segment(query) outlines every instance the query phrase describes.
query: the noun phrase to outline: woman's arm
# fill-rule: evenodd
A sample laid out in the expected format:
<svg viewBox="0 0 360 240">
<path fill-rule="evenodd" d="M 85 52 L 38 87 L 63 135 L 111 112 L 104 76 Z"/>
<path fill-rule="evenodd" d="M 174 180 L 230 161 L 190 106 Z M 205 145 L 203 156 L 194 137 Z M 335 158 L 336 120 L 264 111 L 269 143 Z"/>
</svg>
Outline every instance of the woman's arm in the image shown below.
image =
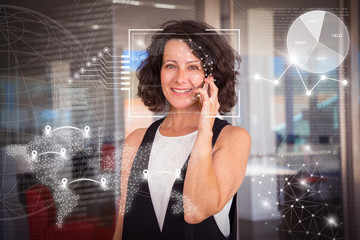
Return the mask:
<svg viewBox="0 0 360 240">
<path fill-rule="evenodd" d="M 225 205 L 233 196 L 237 191 L 241 184 L 245 175 L 250 148 L 251 143 L 249 134 L 244 129 L 234 126 L 225 126 L 221 132 L 215 144 L 214 149 L 212 149 L 212 127 L 214 123 L 214 118 L 219 108 L 217 97 L 217 89 L 212 80 L 206 80 L 210 86 L 210 98 L 207 93 L 199 89 L 199 92 L 204 100 L 198 127 L 199 132 L 192 151 L 187 170 L 184 186 L 184 217 L 186 222 L 193 224 L 198 223 L 222 210 Z"/>
<path fill-rule="evenodd" d="M 142 140 L 146 131 L 146 128 L 142 128 L 136 130 L 129 135 L 125 140 L 123 149 L 122 154 L 121 171 L 120 188 L 120 194 L 119 209 L 115 232 L 112 240 L 121 240 L 122 238 L 123 225 L 124 217 L 126 202 L 127 188 L 128 180 L 133 162 Z"/>
</svg>

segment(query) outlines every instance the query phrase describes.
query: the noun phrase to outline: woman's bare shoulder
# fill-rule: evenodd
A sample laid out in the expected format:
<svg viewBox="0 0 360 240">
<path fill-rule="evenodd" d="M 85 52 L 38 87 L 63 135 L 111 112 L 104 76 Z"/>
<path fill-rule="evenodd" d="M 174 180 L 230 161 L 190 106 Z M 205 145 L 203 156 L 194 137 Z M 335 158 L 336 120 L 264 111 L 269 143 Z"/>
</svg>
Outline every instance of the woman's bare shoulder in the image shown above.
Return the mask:
<svg viewBox="0 0 360 240">
<path fill-rule="evenodd" d="M 215 144 L 214 149 L 218 149 L 219 147 L 226 146 L 233 146 L 238 144 L 236 143 L 242 143 L 239 145 L 248 148 L 250 148 L 251 143 L 251 139 L 249 133 L 243 128 L 238 126 L 226 125 L 220 133 L 218 140 Z"/>
<path fill-rule="evenodd" d="M 125 140 L 125 145 L 137 148 L 139 147 L 147 129 L 148 128 L 139 128 L 135 130 L 128 135 Z"/>
<path fill-rule="evenodd" d="M 243 128 L 238 126 L 236 126 L 228 125 L 228 126 L 224 128 L 224 130 L 223 135 L 226 136 L 226 139 L 231 142 L 232 141 L 236 140 L 245 143 L 250 144 L 251 140 L 249 133 Z"/>
<path fill-rule="evenodd" d="M 143 138 L 146 131 L 146 128 L 139 128 L 132 132 L 126 137 L 122 151 L 123 152 L 122 157 L 122 169 L 125 171 L 130 171 L 134 158 L 141 144 Z"/>
</svg>

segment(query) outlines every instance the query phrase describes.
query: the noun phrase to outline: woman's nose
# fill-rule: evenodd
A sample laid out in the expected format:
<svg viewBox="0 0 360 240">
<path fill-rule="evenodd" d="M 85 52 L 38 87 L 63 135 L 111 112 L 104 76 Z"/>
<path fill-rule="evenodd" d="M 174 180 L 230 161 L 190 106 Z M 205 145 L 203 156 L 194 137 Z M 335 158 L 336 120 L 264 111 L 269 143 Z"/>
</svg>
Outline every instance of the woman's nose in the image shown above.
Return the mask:
<svg viewBox="0 0 360 240">
<path fill-rule="evenodd" d="M 179 68 L 177 72 L 176 73 L 175 79 L 177 83 L 181 83 L 182 84 L 187 82 L 188 81 L 187 76 L 186 70 L 184 69 Z"/>
</svg>

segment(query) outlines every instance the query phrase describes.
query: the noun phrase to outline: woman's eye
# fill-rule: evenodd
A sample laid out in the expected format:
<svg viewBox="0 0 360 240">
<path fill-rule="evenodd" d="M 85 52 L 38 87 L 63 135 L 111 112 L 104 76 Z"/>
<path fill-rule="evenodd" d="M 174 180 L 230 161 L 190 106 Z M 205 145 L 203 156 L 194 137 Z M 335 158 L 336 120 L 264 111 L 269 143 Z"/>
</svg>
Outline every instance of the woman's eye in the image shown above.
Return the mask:
<svg viewBox="0 0 360 240">
<path fill-rule="evenodd" d="M 201 68 L 198 66 L 190 66 L 190 68 L 189 66 L 190 70 L 199 70 Z"/>
<path fill-rule="evenodd" d="M 164 67 L 170 69 L 175 68 L 175 66 L 171 64 L 169 64 Z"/>
</svg>

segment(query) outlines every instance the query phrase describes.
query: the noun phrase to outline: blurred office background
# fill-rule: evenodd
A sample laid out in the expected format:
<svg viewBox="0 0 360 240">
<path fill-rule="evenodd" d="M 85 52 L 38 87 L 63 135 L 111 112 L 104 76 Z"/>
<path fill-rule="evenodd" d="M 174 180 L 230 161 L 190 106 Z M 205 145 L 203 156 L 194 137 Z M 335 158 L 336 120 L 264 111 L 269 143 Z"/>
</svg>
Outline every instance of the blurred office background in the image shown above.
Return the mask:
<svg viewBox="0 0 360 240">
<path fill-rule="evenodd" d="M 0 198 L 0 239 L 111 239 L 114 228 L 119 164 L 118 155 L 123 138 L 136 128 L 146 127 L 159 116 L 148 111 L 136 96 L 137 82 L 135 71 L 144 55 L 149 39 L 147 35 L 166 21 L 186 19 L 208 22 L 225 35 L 241 56 L 238 96 L 239 102 L 224 119 L 247 130 L 252 138 L 252 147 L 246 177 L 238 193 L 238 239 L 360 239 L 360 198 L 358 188 L 360 180 L 359 77 L 359 3 L 355 0 L 288 1 L 284 0 L 191 0 L 177 1 L 119 0 L 89 1 L 79 0 L 49 1 L 3 0 L 0 6 Z M 308 72 L 290 65 L 286 39 L 290 26 L 301 15 L 314 9 L 332 13 L 344 22 L 350 37 L 350 46 L 345 59 L 339 66 L 325 73 L 328 79 L 318 82 L 322 74 Z M 60 148 L 67 148 L 66 159 L 59 157 Z M 59 215 L 63 216 L 61 229 L 57 225 Z M 65 190 L 56 186 L 67 185 Z M 48 153 L 40 157 L 40 151 Z"/>
</svg>

